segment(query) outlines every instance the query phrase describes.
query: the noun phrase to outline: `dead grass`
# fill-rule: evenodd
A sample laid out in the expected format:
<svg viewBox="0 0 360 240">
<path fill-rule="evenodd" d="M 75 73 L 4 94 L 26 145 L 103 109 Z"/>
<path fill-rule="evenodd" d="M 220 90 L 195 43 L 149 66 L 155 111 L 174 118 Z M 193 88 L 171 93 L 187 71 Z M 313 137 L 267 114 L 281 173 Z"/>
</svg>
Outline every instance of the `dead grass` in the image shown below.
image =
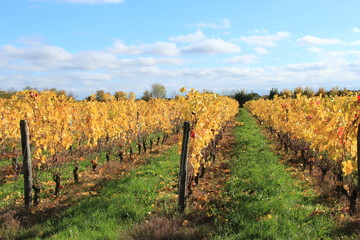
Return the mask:
<svg viewBox="0 0 360 240">
<path fill-rule="evenodd" d="M 129 233 L 130 236 L 129 239 L 138 240 L 150 240 L 148 239 L 157 240 L 195 240 L 206 239 L 207 233 L 199 228 L 195 228 L 189 225 L 187 221 L 182 222 L 176 219 L 170 219 L 164 216 L 158 216 L 141 223 L 135 225 L 133 229 Z M 122 236 L 120 239 L 124 239 Z"/>
</svg>

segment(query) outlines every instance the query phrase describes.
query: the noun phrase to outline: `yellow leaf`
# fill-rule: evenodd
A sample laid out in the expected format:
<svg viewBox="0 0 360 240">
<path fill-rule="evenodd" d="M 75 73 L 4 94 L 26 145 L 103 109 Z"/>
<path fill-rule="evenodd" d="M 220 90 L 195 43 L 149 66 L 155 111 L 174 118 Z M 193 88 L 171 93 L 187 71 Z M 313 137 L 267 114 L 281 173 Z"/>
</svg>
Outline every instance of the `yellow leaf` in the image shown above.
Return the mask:
<svg viewBox="0 0 360 240">
<path fill-rule="evenodd" d="M 55 149 L 54 148 L 50 148 L 49 152 L 50 152 L 51 155 L 54 155 L 55 153 Z"/>
<path fill-rule="evenodd" d="M 45 163 L 46 161 L 46 156 L 44 155 L 42 156 L 41 157 L 41 163 Z"/>
<path fill-rule="evenodd" d="M 352 173 L 353 170 L 357 170 L 357 166 L 355 161 L 353 161 L 349 160 L 349 161 L 342 162 L 343 166 L 343 169 L 342 169 L 345 175 L 347 175 L 351 173 Z"/>
<path fill-rule="evenodd" d="M 189 222 L 188 220 L 184 220 L 182 225 L 185 226 L 186 226 L 190 223 Z"/>
<path fill-rule="evenodd" d="M 186 92 L 186 88 L 184 87 L 183 86 L 180 90 L 181 94 L 182 93 Z"/>
</svg>

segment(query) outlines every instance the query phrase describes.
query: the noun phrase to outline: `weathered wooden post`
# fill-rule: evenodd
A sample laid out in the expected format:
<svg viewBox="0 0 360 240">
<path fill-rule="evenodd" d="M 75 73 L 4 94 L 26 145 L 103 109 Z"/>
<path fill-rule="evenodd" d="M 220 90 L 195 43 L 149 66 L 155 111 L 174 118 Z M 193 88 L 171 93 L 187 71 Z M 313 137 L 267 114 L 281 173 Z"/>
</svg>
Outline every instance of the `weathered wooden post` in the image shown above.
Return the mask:
<svg viewBox="0 0 360 240">
<path fill-rule="evenodd" d="M 358 125 L 357 136 L 357 159 L 358 175 L 358 190 L 360 193 L 360 124 Z"/>
<path fill-rule="evenodd" d="M 190 122 L 186 121 L 183 128 L 184 129 L 183 134 L 182 146 L 180 162 L 179 186 L 178 211 L 181 213 L 183 213 L 185 209 L 186 205 L 186 190 L 187 180 L 186 182 L 187 176 L 187 165 L 188 151 L 188 147 L 190 132 Z"/>
<path fill-rule="evenodd" d="M 29 131 L 28 124 L 26 120 L 22 120 L 20 121 L 21 143 L 22 147 L 23 163 L 24 185 L 24 194 L 25 206 L 29 208 L 32 204 L 32 171 L 31 156 L 29 138 Z"/>
<path fill-rule="evenodd" d="M 75 183 L 79 183 L 79 174 L 78 173 L 79 167 L 77 166 L 76 165 L 73 171 L 74 181 Z"/>
</svg>

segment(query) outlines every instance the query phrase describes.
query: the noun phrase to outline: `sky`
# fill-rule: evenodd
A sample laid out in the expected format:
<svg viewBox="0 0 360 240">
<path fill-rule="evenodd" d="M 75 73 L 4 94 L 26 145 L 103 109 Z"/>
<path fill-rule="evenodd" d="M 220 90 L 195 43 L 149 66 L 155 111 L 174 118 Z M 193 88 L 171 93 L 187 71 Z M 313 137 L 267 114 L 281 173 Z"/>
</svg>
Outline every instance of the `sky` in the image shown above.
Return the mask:
<svg viewBox="0 0 360 240">
<path fill-rule="evenodd" d="M 6 0 L 0 1 L 0 89 L 5 90 L 11 89 L 20 90 L 27 86 L 35 87 L 40 89 L 49 88 L 63 89 L 72 93 L 80 99 L 100 90 L 112 93 L 116 91 L 134 92 L 138 98 L 156 82 L 165 86 L 169 97 L 178 93 L 181 87 L 194 88 L 201 91 L 205 89 L 219 93 L 243 89 L 261 94 L 268 94 L 272 88 L 283 89 L 293 89 L 298 86 L 305 87 L 330 89 L 336 87 L 354 90 L 360 89 L 360 0 L 207 0 Z"/>
</svg>

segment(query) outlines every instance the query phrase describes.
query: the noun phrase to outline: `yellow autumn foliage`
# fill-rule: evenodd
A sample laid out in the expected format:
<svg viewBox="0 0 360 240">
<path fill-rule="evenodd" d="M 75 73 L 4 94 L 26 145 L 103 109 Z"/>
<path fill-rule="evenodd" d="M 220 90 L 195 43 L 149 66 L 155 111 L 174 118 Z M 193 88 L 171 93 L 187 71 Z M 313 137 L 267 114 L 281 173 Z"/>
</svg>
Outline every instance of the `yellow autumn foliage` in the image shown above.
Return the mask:
<svg viewBox="0 0 360 240">
<path fill-rule="evenodd" d="M 252 114 L 258 117 L 265 126 L 269 126 L 278 132 L 287 133 L 294 139 L 298 139 L 311 144 L 310 147 L 313 151 L 326 155 L 327 158 L 337 162 L 341 161 L 344 165 L 343 171 L 346 175 L 357 169 L 350 163 L 356 160 L 357 129 L 360 123 L 360 104 L 358 101 L 358 93 L 349 93 L 348 95 L 331 97 L 327 96 L 309 97 L 299 95 L 295 98 L 286 98 L 276 97 L 272 100 L 267 100 L 263 99 L 247 102 L 245 106 Z"/>
</svg>

